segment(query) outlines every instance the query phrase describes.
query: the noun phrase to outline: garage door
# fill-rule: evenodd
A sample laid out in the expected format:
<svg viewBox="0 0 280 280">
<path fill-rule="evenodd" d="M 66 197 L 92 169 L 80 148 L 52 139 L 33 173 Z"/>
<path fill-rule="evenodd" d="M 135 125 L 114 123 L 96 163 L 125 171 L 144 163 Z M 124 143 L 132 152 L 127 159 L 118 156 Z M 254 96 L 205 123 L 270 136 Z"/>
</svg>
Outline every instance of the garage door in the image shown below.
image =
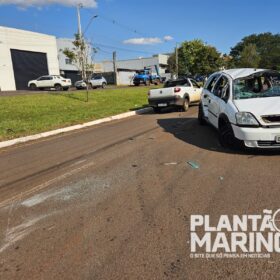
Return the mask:
<svg viewBox="0 0 280 280">
<path fill-rule="evenodd" d="M 28 81 L 38 78 L 40 76 L 49 74 L 47 61 L 47 57 L 46 53 L 33 52 L 11 49 L 11 54 L 13 66 L 15 81 L 17 90 L 23 90 L 28 88 Z"/>
</svg>

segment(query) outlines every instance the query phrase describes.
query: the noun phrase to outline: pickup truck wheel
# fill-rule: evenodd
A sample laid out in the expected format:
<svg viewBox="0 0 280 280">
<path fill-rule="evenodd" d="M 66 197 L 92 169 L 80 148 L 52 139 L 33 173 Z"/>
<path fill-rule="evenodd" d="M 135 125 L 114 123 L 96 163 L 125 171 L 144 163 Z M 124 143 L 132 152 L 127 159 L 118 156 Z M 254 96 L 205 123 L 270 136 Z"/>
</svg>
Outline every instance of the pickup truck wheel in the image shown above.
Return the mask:
<svg viewBox="0 0 280 280">
<path fill-rule="evenodd" d="M 154 113 L 158 114 L 161 113 L 161 108 L 159 107 L 153 107 Z"/>
<path fill-rule="evenodd" d="M 34 84 L 31 84 L 30 87 L 31 90 L 36 90 L 37 88 L 38 87 Z"/>
<path fill-rule="evenodd" d="M 206 122 L 203 109 L 202 106 L 202 104 L 199 104 L 198 116 L 198 120 L 200 125 L 206 125 Z"/>
<path fill-rule="evenodd" d="M 56 84 L 55 86 L 55 90 L 58 91 L 62 91 L 63 89 L 61 85 L 60 84 Z"/>
<path fill-rule="evenodd" d="M 188 112 L 189 106 L 189 100 L 188 99 L 184 99 L 184 102 L 182 108 L 184 109 L 182 110 L 186 112 L 187 110 Z"/>
<path fill-rule="evenodd" d="M 238 139 L 234 136 L 234 133 L 231 125 L 229 121 L 228 120 L 224 120 L 219 122 L 219 141 L 222 146 L 226 148 L 231 148 L 236 150 L 239 149 L 243 149 L 244 147 L 244 142 Z"/>
</svg>

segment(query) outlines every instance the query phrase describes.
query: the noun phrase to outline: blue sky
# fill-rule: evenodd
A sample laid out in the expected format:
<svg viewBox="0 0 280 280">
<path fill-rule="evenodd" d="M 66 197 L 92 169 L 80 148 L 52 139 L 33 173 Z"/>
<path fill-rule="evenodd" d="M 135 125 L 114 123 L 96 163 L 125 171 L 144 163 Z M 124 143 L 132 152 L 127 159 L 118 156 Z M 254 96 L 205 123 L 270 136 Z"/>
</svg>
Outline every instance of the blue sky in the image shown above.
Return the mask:
<svg viewBox="0 0 280 280">
<path fill-rule="evenodd" d="M 170 1 L 157 0 L 98 0 L 97 7 L 89 8 L 83 8 L 81 12 L 83 29 L 87 26 L 92 15 L 100 15 L 93 21 L 85 35 L 100 49 L 95 60 L 111 59 L 111 54 L 115 49 L 119 59 L 151 56 L 153 54 L 173 51 L 176 42 L 181 42 L 185 40 L 200 39 L 216 47 L 220 52 L 228 53 L 232 47 L 245 36 L 254 33 L 268 32 L 279 33 L 280 26 L 279 22 L 280 0 L 271 0 L 267 1 L 257 0 L 177 0 Z M 0 25 L 45 33 L 65 38 L 70 37 L 77 31 L 77 20 L 75 7 L 70 5 L 78 0 L 32 0 L 18 1 L 2 0 L 7 5 L 0 5 Z M 139 38 L 152 38 L 156 43 L 149 45 L 139 45 Z M 18 6 L 11 4 L 17 2 L 30 3 L 34 6 Z M 95 6 L 94 0 L 81 0 L 88 4 Z M 43 5 L 52 1 L 65 4 Z M 164 41 L 164 36 L 171 36 L 174 40 Z M 131 42 L 124 43 L 125 40 L 138 39 Z"/>
</svg>

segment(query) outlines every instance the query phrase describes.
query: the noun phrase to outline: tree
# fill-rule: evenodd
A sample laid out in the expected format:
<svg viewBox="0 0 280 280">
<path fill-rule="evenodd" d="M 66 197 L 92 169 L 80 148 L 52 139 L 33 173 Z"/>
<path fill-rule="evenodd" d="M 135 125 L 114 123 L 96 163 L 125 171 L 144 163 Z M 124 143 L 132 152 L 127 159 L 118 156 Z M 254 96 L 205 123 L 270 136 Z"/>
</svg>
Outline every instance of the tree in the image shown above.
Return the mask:
<svg viewBox="0 0 280 280">
<path fill-rule="evenodd" d="M 179 75 L 189 75 L 187 74 L 196 75 L 194 74 L 208 75 L 213 72 L 219 70 L 222 65 L 222 59 L 220 54 L 215 47 L 204 44 L 202 40 L 194 40 L 192 41 L 186 41 L 182 43 L 178 50 L 179 66 Z M 176 66 L 175 55 L 176 54 L 172 54 L 168 61 L 170 73 L 175 73 Z"/>
<path fill-rule="evenodd" d="M 82 77 L 82 79 L 88 83 L 88 81 L 92 75 L 94 67 L 92 60 L 92 56 L 91 55 L 96 52 L 96 49 L 92 48 L 89 42 L 87 42 L 84 38 L 80 38 L 79 34 L 75 34 L 75 38 L 73 42 L 72 41 L 73 47 L 72 49 L 67 48 L 63 50 L 62 51 L 66 57 L 70 59 L 72 63 L 76 66 L 80 73 Z M 88 101 L 88 85 L 87 88 L 87 96 L 86 100 Z"/>
<path fill-rule="evenodd" d="M 261 59 L 258 53 L 257 52 L 257 48 L 255 44 L 249 44 L 245 46 L 244 47 L 242 51 L 241 50 L 240 57 L 238 62 L 238 66 L 244 68 L 258 68 Z"/>
<path fill-rule="evenodd" d="M 231 49 L 230 55 L 232 56 L 234 60 L 236 65 L 239 65 L 241 57 L 241 54 L 245 47 L 251 44 L 256 45 L 256 50 L 260 58 L 259 62 L 258 67 L 263 68 L 275 69 L 280 70 L 280 34 L 274 34 L 267 32 L 268 33 L 253 34 L 245 37 Z M 248 52 L 248 46 L 247 49 Z"/>
</svg>

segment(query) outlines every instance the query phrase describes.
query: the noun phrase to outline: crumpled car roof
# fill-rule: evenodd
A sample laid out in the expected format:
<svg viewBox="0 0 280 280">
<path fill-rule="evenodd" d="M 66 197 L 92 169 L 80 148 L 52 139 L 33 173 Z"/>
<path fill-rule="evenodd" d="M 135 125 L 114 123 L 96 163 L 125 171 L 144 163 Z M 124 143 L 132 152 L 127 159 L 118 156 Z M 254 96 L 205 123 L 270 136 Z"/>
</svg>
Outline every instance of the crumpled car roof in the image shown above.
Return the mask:
<svg viewBox="0 0 280 280">
<path fill-rule="evenodd" d="M 263 69 L 245 68 L 241 68 L 237 69 L 234 69 L 224 70 L 219 73 L 224 73 L 232 77 L 232 79 L 236 79 L 246 77 L 256 73 L 266 71 L 270 71 L 267 69 Z"/>
</svg>

